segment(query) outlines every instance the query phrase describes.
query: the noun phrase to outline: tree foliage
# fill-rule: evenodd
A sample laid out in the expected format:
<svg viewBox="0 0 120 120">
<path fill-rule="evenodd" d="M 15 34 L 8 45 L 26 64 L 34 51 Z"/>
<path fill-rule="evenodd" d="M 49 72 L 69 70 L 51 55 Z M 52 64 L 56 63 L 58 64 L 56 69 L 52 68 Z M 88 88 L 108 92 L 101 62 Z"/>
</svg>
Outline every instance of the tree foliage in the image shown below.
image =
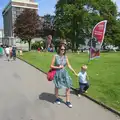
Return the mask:
<svg viewBox="0 0 120 120">
<path fill-rule="evenodd" d="M 57 32 L 57 35 L 61 37 L 62 38 L 67 38 L 71 39 L 71 42 L 74 49 L 78 47 L 78 44 L 84 44 L 86 39 L 86 38 L 90 39 L 92 30 L 95 25 L 100 21 L 102 20 L 106 20 L 108 21 L 106 33 L 105 42 L 107 43 L 111 43 L 116 45 L 116 42 L 114 41 L 118 41 L 116 37 L 117 34 L 117 37 L 120 33 L 118 29 L 118 25 L 119 23 L 117 20 L 117 16 L 118 16 L 116 4 L 111 0 L 60 0 L 57 2 L 56 9 L 55 24 L 55 28 Z"/>
<path fill-rule="evenodd" d="M 52 35 L 53 37 L 54 33 L 54 16 L 47 14 L 48 15 L 44 15 L 43 19 L 41 19 L 41 23 L 40 36 L 45 37 L 49 35 Z"/>
<path fill-rule="evenodd" d="M 31 40 L 35 37 L 36 37 L 38 32 L 36 31 L 39 31 L 40 25 L 39 17 L 36 10 L 29 9 L 25 9 L 16 19 L 14 26 L 14 32 L 15 36 L 19 37 L 21 40 L 26 41 L 29 43 L 29 49 L 30 51 L 30 46 Z"/>
</svg>

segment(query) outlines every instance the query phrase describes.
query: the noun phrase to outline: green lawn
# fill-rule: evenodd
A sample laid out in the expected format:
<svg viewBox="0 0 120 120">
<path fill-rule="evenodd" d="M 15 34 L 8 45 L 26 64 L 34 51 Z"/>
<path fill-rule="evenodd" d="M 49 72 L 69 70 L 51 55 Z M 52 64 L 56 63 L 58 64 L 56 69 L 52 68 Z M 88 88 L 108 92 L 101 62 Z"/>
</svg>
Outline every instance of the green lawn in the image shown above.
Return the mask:
<svg viewBox="0 0 120 120">
<path fill-rule="evenodd" d="M 88 91 L 88 95 L 96 99 L 97 100 L 102 102 L 114 108 L 119 111 L 120 111 L 120 52 L 116 53 L 102 53 L 100 58 L 92 61 L 88 64 L 88 72 L 90 80 L 91 87 L 90 88 Z M 53 54 L 51 53 L 47 53 L 30 52 L 26 52 L 28 53 L 24 53 L 24 54 L 21 58 L 32 64 L 46 72 L 50 69 L 49 68 Z M 74 69 L 78 72 L 80 71 L 80 68 L 82 64 L 86 64 L 88 61 L 88 57 L 87 53 L 82 53 L 78 55 L 77 53 L 71 54 L 73 53 L 68 53 L 68 57 L 71 64 Z M 70 74 L 73 80 L 73 87 L 76 88 L 78 87 L 78 80 L 70 71 Z"/>
</svg>

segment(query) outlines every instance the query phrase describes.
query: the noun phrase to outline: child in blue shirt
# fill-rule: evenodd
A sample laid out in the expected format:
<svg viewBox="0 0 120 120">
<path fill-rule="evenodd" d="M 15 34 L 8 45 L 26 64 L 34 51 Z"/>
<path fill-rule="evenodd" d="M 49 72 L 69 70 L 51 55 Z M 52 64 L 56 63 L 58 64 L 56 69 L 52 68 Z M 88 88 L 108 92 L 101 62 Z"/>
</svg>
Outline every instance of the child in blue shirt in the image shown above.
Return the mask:
<svg viewBox="0 0 120 120">
<path fill-rule="evenodd" d="M 79 82 L 80 88 L 78 94 L 79 98 L 80 96 L 80 94 L 87 93 L 87 88 L 88 90 L 89 86 L 87 79 L 88 81 L 87 71 L 86 73 L 87 69 L 87 67 L 88 66 L 84 65 L 81 67 L 81 71 L 77 74 L 75 75 L 79 77 Z"/>
</svg>

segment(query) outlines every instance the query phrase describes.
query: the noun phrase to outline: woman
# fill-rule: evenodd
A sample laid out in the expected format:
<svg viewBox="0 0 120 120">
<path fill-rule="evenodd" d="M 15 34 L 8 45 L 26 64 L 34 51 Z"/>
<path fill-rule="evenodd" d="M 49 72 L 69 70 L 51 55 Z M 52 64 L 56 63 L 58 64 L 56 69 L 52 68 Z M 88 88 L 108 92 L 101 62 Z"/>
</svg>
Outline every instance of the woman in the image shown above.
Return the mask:
<svg viewBox="0 0 120 120">
<path fill-rule="evenodd" d="M 71 108 L 72 108 L 72 104 L 70 102 L 70 89 L 72 85 L 72 80 L 65 68 L 66 66 L 67 65 L 71 71 L 72 70 L 75 74 L 75 72 L 69 63 L 67 56 L 65 55 L 66 53 L 66 49 L 64 44 L 61 44 L 58 51 L 58 54 L 54 56 L 52 60 L 51 67 L 52 69 L 56 69 L 56 74 L 55 74 L 53 82 L 54 82 L 55 86 L 55 90 L 56 100 L 55 102 L 58 104 L 60 104 L 61 101 L 60 100 L 58 96 L 58 90 L 64 87 L 66 88 L 66 105 Z"/>
</svg>

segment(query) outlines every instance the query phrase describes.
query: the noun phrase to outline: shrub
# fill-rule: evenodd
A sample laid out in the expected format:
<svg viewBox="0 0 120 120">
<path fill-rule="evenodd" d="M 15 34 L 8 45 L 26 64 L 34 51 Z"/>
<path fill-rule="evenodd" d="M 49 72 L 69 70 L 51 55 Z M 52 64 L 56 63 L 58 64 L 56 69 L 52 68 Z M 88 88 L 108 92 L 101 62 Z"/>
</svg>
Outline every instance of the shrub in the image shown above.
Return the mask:
<svg viewBox="0 0 120 120">
<path fill-rule="evenodd" d="M 33 50 L 37 50 L 39 48 L 43 47 L 44 49 L 44 43 L 46 42 L 42 41 L 38 41 L 40 42 L 36 42 L 31 45 L 31 49 Z"/>
</svg>

